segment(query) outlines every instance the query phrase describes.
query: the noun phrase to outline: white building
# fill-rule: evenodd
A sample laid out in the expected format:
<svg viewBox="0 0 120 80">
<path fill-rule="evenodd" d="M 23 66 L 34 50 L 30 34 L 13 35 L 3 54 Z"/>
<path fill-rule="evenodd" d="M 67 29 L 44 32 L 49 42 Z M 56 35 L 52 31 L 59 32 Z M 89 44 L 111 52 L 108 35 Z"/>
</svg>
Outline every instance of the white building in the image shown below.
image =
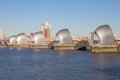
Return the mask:
<svg viewBox="0 0 120 80">
<path fill-rule="evenodd" d="M 4 30 L 2 29 L 0 29 L 0 40 L 3 40 L 5 37 Z"/>
<path fill-rule="evenodd" d="M 51 37 L 51 26 L 48 22 L 44 22 L 46 23 L 42 24 L 41 29 L 42 27 L 42 31 L 46 39 L 50 39 Z"/>
<path fill-rule="evenodd" d="M 40 32 L 36 32 L 31 34 L 33 41 L 34 44 L 40 44 L 38 45 L 48 44 L 48 43 L 44 36 L 42 31 L 38 31 Z"/>
<path fill-rule="evenodd" d="M 16 40 L 17 44 L 28 44 L 28 42 L 29 38 L 24 34 L 26 33 L 21 33 L 17 35 Z"/>
</svg>

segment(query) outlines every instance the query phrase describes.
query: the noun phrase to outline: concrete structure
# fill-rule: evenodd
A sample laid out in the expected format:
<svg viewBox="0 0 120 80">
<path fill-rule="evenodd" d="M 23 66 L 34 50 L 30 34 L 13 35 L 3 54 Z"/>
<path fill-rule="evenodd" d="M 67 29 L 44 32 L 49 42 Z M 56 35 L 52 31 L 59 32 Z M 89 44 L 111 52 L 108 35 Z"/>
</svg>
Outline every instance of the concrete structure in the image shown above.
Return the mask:
<svg viewBox="0 0 120 80">
<path fill-rule="evenodd" d="M 59 31 L 56 33 L 56 43 L 59 44 L 73 44 L 72 36 L 71 35 L 68 29 L 63 29 Z"/>
<path fill-rule="evenodd" d="M 17 44 L 28 44 L 28 42 L 29 38 L 24 34 L 26 33 L 20 33 L 19 35 L 18 33 L 16 40 Z"/>
<path fill-rule="evenodd" d="M 91 38 L 92 38 L 93 44 L 106 45 L 116 45 L 117 44 L 115 40 L 115 38 L 110 27 L 108 26 L 110 25 L 103 25 L 99 27 L 92 33 Z"/>
<path fill-rule="evenodd" d="M 59 31 L 56 33 L 56 41 L 54 45 L 54 49 L 57 50 L 75 50 L 75 44 L 73 42 L 72 37 L 68 29 L 63 29 Z"/>
<path fill-rule="evenodd" d="M 38 31 L 40 32 L 36 32 L 31 34 L 32 38 L 34 44 L 43 45 L 44 44 L 48 44 L 48 42 L 46 40 L 42 31 Z"/>
<path fill-rule="evenodd" d="M 46 39 L 50 39 L 51 37 L 51 26 L 48 22 L 44 22 L 46 23 L 42 24 L 41 29 L 42 27 L 42 31 Z"/>
<path fill-rule="evenodd" d="M 26 48 L 39 49 L 44 49 L 53 47 L 53 43 L 48 43 L 48 41 L 46 40 L 42 31 L 38 31 L 40 32 L 31 33 L 31 36 L 26 36 L 25 33 L 21 33 L 17 35 L 12 36 L 9 38 L 8 47 L 11 48 Z"/>
<path fill-rule="evenodd" d="M 91 48 L 91 52 L 96 53 L 116 53 L 120 52 L 119 46 L 117 45 L 92 45 Z"/>
<path fill-rule="evenodd" d="M 29 37 L 24 34 L 26 33 L 19 33 L 21 34 L 11 36 L 9 39 L 9 42 L 7 44 L 9 48 L 29 48 Z"/>
<path fill-rule="evenodd" d="M 91 40 L 92 38 L 91 42 L 92 40 L 91 51 L 96 53 L 100 53 L 109 52 L 107 53 L 112 52 L 119 52 L 118 45 L 114 36 L 110 27 L 108 26 L 110 25 L 103 25 L 99 27 L 91 34 Z"/>
<path fill-rule="evenodd" d="M 46 49 L 51 48 L 51 47 L 45 37 L 42 31 L 40 31 L 38 32 L 33 33 L 31 34 L 33 42 L 33 43 L 30 44 L 30 48 L 35 49 Z"/>
<path fill-rule="evenodd" d="M 10 37 L 9 40 L 9 44 L 16 44 L 16 41 L 17 37 L 18 36 L 14 35 Z"/>
</svg>

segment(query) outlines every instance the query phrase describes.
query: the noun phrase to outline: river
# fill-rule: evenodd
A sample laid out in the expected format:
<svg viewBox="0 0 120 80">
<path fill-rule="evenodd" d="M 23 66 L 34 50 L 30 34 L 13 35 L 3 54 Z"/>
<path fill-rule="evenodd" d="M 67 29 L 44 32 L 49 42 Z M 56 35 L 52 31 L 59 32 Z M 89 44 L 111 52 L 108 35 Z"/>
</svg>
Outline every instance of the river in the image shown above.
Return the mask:
<svg viewBox="0 0 120 80">
<path fill-rule="evenodd" d="M 120 80 L 120 55 L 119 53 L 95 54 L 90 53 L 92 52 L 86 51 L 63 51 L 45 50 L 40 50 L 22 49 L 16 49 L 0 48 L 0 80 Z"/>
</svg>

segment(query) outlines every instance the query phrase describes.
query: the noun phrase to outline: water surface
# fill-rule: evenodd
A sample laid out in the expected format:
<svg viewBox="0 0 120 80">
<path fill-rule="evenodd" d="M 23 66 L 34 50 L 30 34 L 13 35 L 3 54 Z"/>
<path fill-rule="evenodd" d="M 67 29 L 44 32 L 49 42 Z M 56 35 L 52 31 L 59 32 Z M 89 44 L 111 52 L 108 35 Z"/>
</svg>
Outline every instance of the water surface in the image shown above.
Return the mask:
<svg viewBox="0 0 120 80">
<path fill-rule="evenodd" d="M 39 50 L 23 49 L 25 50 L 14 49 L 0 48 L 0 80 L 120 80 L 120 55 L 119 53 L 115 54 L 93 54 L 88 51 L 63 51 L 45 50 Z"/>
</svg>

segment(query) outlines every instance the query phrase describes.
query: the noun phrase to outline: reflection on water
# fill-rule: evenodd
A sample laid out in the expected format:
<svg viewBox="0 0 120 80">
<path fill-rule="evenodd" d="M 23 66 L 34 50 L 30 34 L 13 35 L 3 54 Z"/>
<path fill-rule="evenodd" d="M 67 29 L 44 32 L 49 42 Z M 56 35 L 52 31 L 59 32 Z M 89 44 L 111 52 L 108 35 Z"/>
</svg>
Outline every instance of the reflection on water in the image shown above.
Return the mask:
<svg viewBox="0 0 120 80">
<path fill-rule="evenodd" d="M 93 54 L 94 59 L 93 57 L 94 60 L 95 58 L 94 62 L 98 63 L 95 65 L 99 65 L 97 66 L 101 68 L 103 67 L 104 68 L 108 67 L 119 66 L 119 63 L 118 65 L 120 58 L 120 54 L 119 53 L 115 53 L 111 54 L 107 53 L 109 54 Z M 113 64 L 114 64 L 114 65 L 113 66 Z"/>
<path fill-rule="evenodd" d="M 19 50 L 13 49 L 1 48 L 0 51 L 0 80 L 120 80 L 120 63 L 119 65 L 120 58 L 120 54 L 91 54 L 90 52 L 86 51 L 63 51 L 45 50 L 35 50 L 25 49 Z"/>
</svg>

